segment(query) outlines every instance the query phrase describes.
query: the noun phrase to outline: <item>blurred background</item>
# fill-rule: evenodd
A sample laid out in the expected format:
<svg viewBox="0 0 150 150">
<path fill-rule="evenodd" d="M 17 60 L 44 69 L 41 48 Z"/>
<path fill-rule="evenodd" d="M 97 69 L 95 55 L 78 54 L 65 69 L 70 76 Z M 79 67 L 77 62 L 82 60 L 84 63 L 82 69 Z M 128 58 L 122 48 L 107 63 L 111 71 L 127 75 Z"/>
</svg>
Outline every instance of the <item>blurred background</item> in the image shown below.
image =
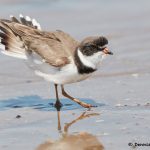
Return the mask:
<svg viewBox="0 0 150 150">
<path fill-rule="evenodd" d="M 150 88 L 150 0 L 65 0 L 0 0 L 0 18 L 9 19 L 9 15 L 19 16 L 20 13 L 34 18 L 40 23 L 43 30 L 52 31 L 59 29 L 64 31 L 70 34 L 79 41 L 87 36 L 96 35 L 102 35 L 107 37 L 109 41 L 109 47 L 114 54 L 105 59 L 98 72 L 96 72 L 94 76 L 86 81 L 66 86 L 67 91 L 73 96 L 86 99 L 86 98 L 91 99 L 98 103 L 102 103 L 104 107 L 100 107 L 93 109 L 103 114 L 96 120 L 86 121 L 71 129 L 72 133 L 83 130 L 85 129 L 99 138 L 99 135 L 102 135 L 100 140 L 108 150 L 115 150 L 119 147 L 121 150 L 125 150 L 129 149 L 128 142 L 136 141 L 148 142 L 150 130 L 149 124 L 150 120 L 149 116 L 150 98 L 149 90 Z M 40 96 L 42 100 L 55 99 L 55 95 L 53 85 L 46 82 L 34 75 L 33 71 L 28 68 L 23 61 L 0 54 L 0 101 L 5 101 L 14 99 L 20 97 L 27 100 L 31 96 Z M 29 143 L 28 148 L 32 150 L 39 143 L 48 137 L 48 133 L 51 133 L 51 136 L 56 138 L 57 136 L 56 132 L 52 132 L 56 129 L 55 114 L 52 112 L 49 113 L 23 109 L 19 109 L 21 113 L 26 115 L 27 120 L 17 123 L 12 121 L 13 114 L 18 114 L 18 110 L 9 110 L 8 113 L 0 113 L 11 120 L 5 119 L 1 120 L 1 128 L 10 130 L 4 130 L 0 137 L 3 141 L 0 142 L 7 145 L 7 141 L 4 142 L 4 139 L 8 139 L 9 145 L 16 134 L 16 129 L 11 127 L 12 123 L 14 127 L 17 127 L 18 134 L 18 138 L 21 149 L 23 144 L 27 147 L 26 143 Z M 63 119 L 72 118 L 71 114 L 77 113 L 79 115 L 80 111 L 74 111 L 62 112 Z M 23 141 L 23 137 L 26 137 L 26 141 Z M 32 136 L 30 133 L 30 129 L 32 129 Z M 51 126 L 50 123 L 53 125 L 55 121 L 55 126 Z M 38 118 L 34 116 L 38 113 Z M 15 150 L 17 149 L 13 143 L 13 145 Z M 9 146 L 4 147 L 9 150 Z M 22 137 L 19 133 L 20 131 L 22 133 Z M 35 141 L 31 138 L 35 137 Z M 23 125 L 18 127 L 18 125 L 22 124 Z"/>
</svg>

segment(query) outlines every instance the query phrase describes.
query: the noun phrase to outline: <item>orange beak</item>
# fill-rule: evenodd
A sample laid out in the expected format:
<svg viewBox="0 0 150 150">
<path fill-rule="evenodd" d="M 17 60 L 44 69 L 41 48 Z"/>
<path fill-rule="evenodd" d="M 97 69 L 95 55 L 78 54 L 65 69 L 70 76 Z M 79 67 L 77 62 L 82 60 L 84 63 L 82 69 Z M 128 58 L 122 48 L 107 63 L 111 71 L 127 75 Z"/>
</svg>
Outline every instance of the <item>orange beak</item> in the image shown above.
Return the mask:
<svg viewBox="0 0 150 150">
<path fill-rule="evenodd" d="M 103 51 L 105 54 L 113 55 L 113 53 L 106 47 Z"/>
</svg>

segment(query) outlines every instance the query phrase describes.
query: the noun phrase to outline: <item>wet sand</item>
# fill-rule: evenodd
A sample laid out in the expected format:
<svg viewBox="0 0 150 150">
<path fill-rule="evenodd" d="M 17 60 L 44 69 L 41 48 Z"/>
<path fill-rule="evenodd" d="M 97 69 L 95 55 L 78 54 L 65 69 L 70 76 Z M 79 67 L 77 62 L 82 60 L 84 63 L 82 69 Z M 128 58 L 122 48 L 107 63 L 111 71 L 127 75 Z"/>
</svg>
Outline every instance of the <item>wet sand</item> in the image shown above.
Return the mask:
<svg viewBox="0 0 150 150">
<path fill-rule="evenodd" d="M 5 150 L 49 150 L 54 149 L 69 150 L 71 145 L 73 149 L 85 150 L 88 146 L 89 150 L 96 149 L 100 150 L 102 149 L 111 150 L 126 150 L 135 149 L 127 143 L 150 143 L 150 117 L 150 97 L 149 93 L 150 85 L 150 53 L 149 49 L 150 29 L 150 2 L 147 0 L 108 1 L 100 0 L 86 1 L 82 0 L 72 1 L 63 0 L 51 1 L 25 1 L 23 0 L 19 1 L 15 0 L 14 2 L 8 0 L 0 2 L 0 7 L 1 11 L 0 18 L 8 18 L 10 14 L 17 15 L 21 13 L 26 15 L 30 15 L 38 20 L 44 30 L 53 30 L 60 29 L 69 33 L 78 40 L 90 35 L 104 35 L 108 37 L 110 48 L 115 54 L 109 57 L 103 62 L 99 71 L 94 74 L 92 78 L 82 82 L 70 85 L 66 85 L 66 89 L 70 94 L 87 102 L 99 105 L 90 111 L 84 109 L 61 96 L 64 106 L 60 114 L 60 121 L 59 125 L 57 112 L 53 106 L 55 98 L 53 85 L 46 82 L 35 76 L 33 72 L 20 60 L 1 55 L 0 53 L 0 131 L 0 149 Z M 97 113 L 100 115 L 91 115 L 88 117 L 82 117 L 85 110 L 87 114 Z M 146 146 L 136 148 L 143 150 L 149 149 L 150 147 Z M 71 124 L 66 131 L 66 123 Z"/>
</svg>

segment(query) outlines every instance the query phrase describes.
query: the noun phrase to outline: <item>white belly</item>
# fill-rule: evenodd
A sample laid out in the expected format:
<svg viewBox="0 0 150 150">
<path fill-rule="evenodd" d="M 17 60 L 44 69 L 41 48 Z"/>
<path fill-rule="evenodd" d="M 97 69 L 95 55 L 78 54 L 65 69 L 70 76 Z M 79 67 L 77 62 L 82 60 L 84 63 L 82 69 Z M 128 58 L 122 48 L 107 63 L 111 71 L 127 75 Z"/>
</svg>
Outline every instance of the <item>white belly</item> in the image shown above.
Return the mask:
<svg viewBox="0 0 150 150">
<path fill-rule="evenodd" d="M 58 84 L 66 84 L 78 82 L 84 80 L 88 78 L 91 74 L 83 74 L 81 75 L 77 73 L 72 74 L 74 73 L 69 73 L 65 72 L 67 73 L 58 73 L 56 76 L 55 74 L 53 78 L 54 80 L 52 81 Z"/>
<path fill-rule="evenodd" d="M 53 74 L 46 73 L 39 71 L 35 70 L 37 71 L 35 71 L 36 75 L 43 77 L 45 80 L 56 83 L 57 84 L 66 84 L 78 82 L 84 80 L 90 76 L 92 75 L 90 74 L 79 74 L 77 68 L 75 64 L 69 64 L 59 70 L 55 71 L 57 72 Z"/>
<path fill-rule="evenodd" d="M 51 66 L 48 64 L 42 61 L 41 56 L 40 58 L 37 54 L 33 53 L 33 55 L 29 55 L 28 58 L 28 66 L 34 70 L 36 74 L 37 75 L 41 77 L 50 82 L 53 82 L 57 84 L 66 84 L 78 82 L 84 80 L 90 76 L 92 74 L 79 74 L 77 69 L 76 65 L 75 65 L 73 60 L 71 60 L 72 63 L 65 66 L 61 68 L 59 67 L 55 67 Z"/>
</svg>

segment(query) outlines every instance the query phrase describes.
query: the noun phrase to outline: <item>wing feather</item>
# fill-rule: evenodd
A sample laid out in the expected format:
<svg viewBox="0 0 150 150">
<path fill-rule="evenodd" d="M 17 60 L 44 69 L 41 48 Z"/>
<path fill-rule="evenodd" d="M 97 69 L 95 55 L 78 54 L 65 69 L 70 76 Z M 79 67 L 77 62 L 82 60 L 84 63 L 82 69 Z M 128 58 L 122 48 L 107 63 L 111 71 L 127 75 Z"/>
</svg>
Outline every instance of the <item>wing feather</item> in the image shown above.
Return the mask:
<svg viewBox="0 0 150 150">
<path fill-rule="evenodd" d="M 74 58 L 74 53 L 79 43 L 78 41 L 77 41 L 68 34 L 62 31 L 58 30 L 54 32 L 48 32 L 39 30 L 34 27 L 34 22 L 28 17 L 26 17 L 26 19 L 22 16 L 20 16 L 20 23 L 18 19 L 14 18 L 16 17 L 11 16 L 12 21 L 6 20 L 0 20 L 0 27 L 3 28 L 4 33 L 1 33 L 1 37 L 6 41 L 8 46 L 19 51 L 20 50 L 25 48 L 25 50 L 28 54 L 32 54 L 32 52 L 38 53 L 37 54 L 41 57 L 48 63 L 53 66 L 58 67 L 63 66 L 68 63 L 70 62 L 70 57 Z M 5 46 L 7 45 L 4 43 Z"/>
<path fill-rule="evenodd" d="M 73 59 L 74 53 L 74 52 L 78 44 L 78 42 L 72 38 L 69 34 L 64 33 L 63 31 L 47 32 L 34 29 L 30 28 L 31 27 L 26 26 L 16 23 L 8 23 L 10 27 L 15 33 L 19 35 L 27 48 L 30 52 L 35 52 L 41 56 L 46 62 L 53 66 L 58 67 L 63 66 L 71 61 L 67 58 L 72 57 Z"/>
</svg>

